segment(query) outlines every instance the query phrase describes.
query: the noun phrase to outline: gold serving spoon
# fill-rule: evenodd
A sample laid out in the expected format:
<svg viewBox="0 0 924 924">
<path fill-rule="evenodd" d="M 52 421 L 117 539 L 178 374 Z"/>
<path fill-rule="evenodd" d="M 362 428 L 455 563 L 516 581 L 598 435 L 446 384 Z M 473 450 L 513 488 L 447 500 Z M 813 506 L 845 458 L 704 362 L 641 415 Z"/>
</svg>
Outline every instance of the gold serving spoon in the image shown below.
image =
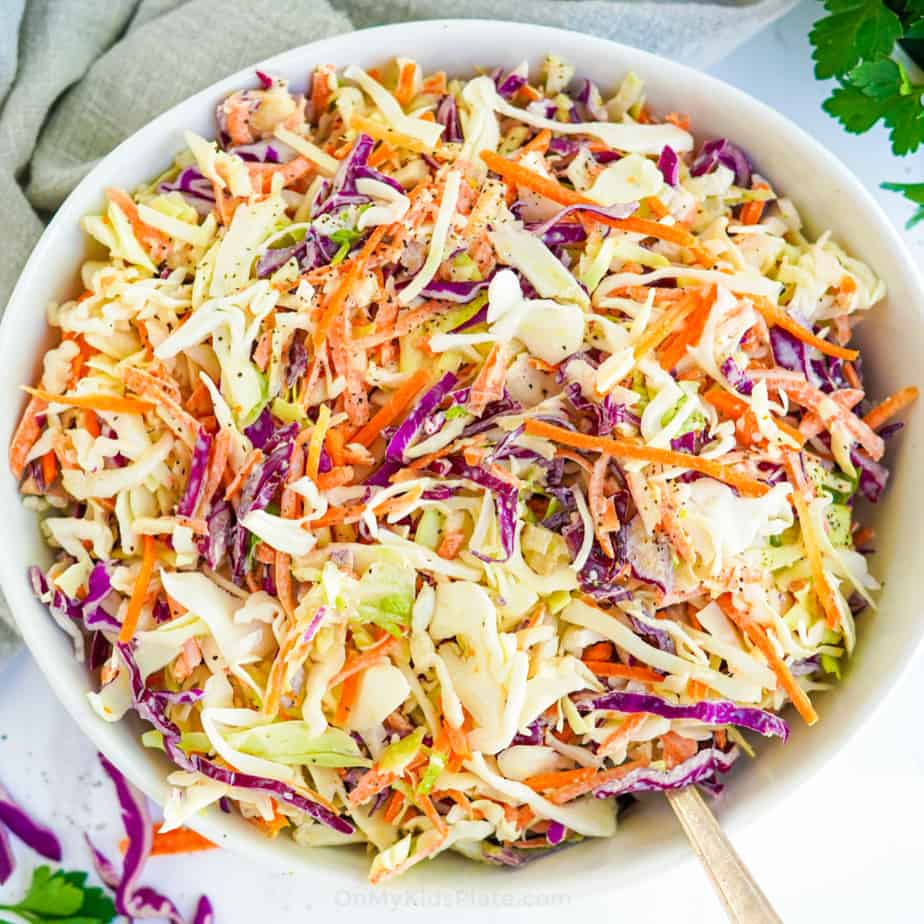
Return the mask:
<svg viewBox="0 0 924 924">
<path fill-rule="evenodd" d="M 729 841 L 711 810 L 705 802 L 697 787 L 692 785 L 682 789 L 664 791 L 694 850 L 712 881 L 732 924 L 782 924 L 781 920 Z"/>
</svg>

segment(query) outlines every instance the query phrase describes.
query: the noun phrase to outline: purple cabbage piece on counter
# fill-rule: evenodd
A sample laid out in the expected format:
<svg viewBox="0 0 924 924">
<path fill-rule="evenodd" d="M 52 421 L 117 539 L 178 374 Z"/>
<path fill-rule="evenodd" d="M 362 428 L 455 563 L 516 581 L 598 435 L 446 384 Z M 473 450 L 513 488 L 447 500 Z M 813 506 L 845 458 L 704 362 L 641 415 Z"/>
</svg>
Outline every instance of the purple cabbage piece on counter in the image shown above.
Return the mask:
<svg viewBox="0 0 924 924">
<path fill-rule="evenodd" d="M 740 755 L 736 747 L 726 753 L 717 748 L 705 748 L 687 760 L 669 770 L 655 770 L 648 767 L 638 768 L 620 779 L 604 785 L 593 791 L 595 798 L 606 798 L 644 791 L 660 791 L 684 788 L 694 783 L 707 784 L 713 793 L 718 794 L 722 788 L 716 779 L 717 774 L 727 773 Z"/>
<path fill-rule="evenodd" d="M 172 900 L 151 887 L 136 884 L 150 855 L 153 844 L 153 828 L 148 811 L 146 797 L 130 783 L 104 755 L 98 754 L 101 765 L 113 784 L 120 807 L 122 820 L 126 835 L 127 844 L 121 874 L 112 862 L 94 845 L 89 836 L 85 836 L 97 872 L 103 882 L 115 892 L 116 911 L 130 920 L 141 918 L 164 918 L 172 924 L 186 924 L 186 920 Z M 214 921 L 212 903 L 203 895 L 197 906 L 194 922 Z"/>
<path fill-rule="evenodd" d="M 59 863 L 62 858 L 62 850 L 59 840 L 51 830 L 33 818 L 18 805 L 6 789 L 0 783 L 0 886 L 7 881 L 15 868 L 15 862 L 9 837 L 10 832 L 23 843 L 45 858 Z"/>
<path fill-rule="evenodd" d="M 649 694 L 621 692 L 615 691 L 577 703 L 578 709 L 585 712 L 594 709 L 608 710 L 630 713 L 644 712 L 670 719 L 693 719 L 714 725 L 736 725 L 759 733 L 767 737 L 778 736 L 784 741 L 788 738 L 789 730 L 787 723 L 777 715 L 758 708 L 740 706 L 727 700 L 706 700 L 692 704 L 675 704 Z"/>
</svg>

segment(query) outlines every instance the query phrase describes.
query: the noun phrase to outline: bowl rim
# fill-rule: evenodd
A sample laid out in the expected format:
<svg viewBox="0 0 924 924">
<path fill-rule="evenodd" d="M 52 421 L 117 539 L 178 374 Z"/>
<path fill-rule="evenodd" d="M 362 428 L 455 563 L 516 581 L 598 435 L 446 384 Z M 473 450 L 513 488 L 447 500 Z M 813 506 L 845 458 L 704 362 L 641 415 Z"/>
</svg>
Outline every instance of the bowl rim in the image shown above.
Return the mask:
<svg viewBox="0 0 924 924">
<path fill-rule="evenodd" d="M 796 141 L 820 169 L 843 185 L 864 216 L 887 241 L 903 275 L 918 292 L 924 291 L 924 279 L 900 234 L 871 194 L 841 160 L 794 122 L 763 102 L 718 78 L 666 57 L 603 38 L 560 28 L 505 20 L 445 18 L 384 25 L 342 33 L 288 49 L 245 67 L 209 85 L 160 113 L 102 157 L 62 202 L 36 244 L 20 274 L 0 323 L 0 358 L 15 348 L 16 331 L 27 323 L 28 294 L 61 229 L 74 220 L 68 206 L 90 188 L 101 189 L 100 180 L 112 163 L 146 140 L 164 134 L 178 109 L 198 110 L 213 103 L 220 94 L 250 83 L 254 70 L 287 69 L 300 60 L 311 66 L 327 55 L 340 67 L 345 66 L 340 48 L 361 37 L 372 47 L 388 48 L 391 36 L 447 39 L 455 30 L 490 29 L 528 33 L 548 40 L 547 47 L 578 41 L 593 55 L 611 54 L 620 67 L 630 61 L 644 74 L 660 67 L 697 86 L 697 92 L 713 92 L 759 116 L 770 129 Z M 25 643 L 58 699 L 83 732 L 131 781 L 156 802 L 162 805 L 168 786 L 140 756 L 141 746 L 117 735 L 89 709 L 83 691 L 74 689 L 66 676 L 55 670 L 56 654 L 42 649 L 31 618 L 17 619 L 16 612 L 39 606 L 20 570 L 5 555 L 0 557 L 0 583 Z M 894 672 L 879 681 L 879 697 L 866 699 L 836 746 L 818 747 L 801 754 L 795 773 L 788 780 L 789 793 L 819 773 L 843 746 L 869 724 L 910 668 L 924 641 L 923 626 Z M 272 843 L 245 825 L 237 825 L 213 811 L 191 818 L 186 824 L 223 846 L 272 868 L 292 871 L 291 854 L 272 849 Z M 727 831 L 744 831 L 770 810 L 768 799 L 749 800 L 750 812 L 736 812 L 726 822 Z M 683 854 L 666 846 L 651 867 L 658 871 Z M 314 864 L 314 869 L 325 874 L 340 873 L 329 864 Z M 304 856 L 315 858 L 320 850 L 315 848 Z"/>
</svg>

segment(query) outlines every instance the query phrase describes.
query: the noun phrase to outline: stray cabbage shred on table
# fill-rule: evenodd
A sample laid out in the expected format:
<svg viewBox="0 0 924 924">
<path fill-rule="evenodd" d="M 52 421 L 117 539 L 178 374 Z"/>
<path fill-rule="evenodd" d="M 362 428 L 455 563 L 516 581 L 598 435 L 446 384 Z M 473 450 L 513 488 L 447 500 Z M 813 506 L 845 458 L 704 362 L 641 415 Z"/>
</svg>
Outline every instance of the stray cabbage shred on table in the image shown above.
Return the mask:
<svg viewBox="0 0 924 924">
<path fill-rule="evenodd" d="M 109 188 L 103 211 L 82 221 L 97 250 L 82 266 L 80 297 L 47 309 L 57 333 L 10 449 L 10 464 L 55 556 L 50 569 L 32 568 L 31 584 L 98 682 L 90 703 L 105 722 L 136 712 L 150 726 L 141 739 L 173 762 L 164 832 L 214 805 L 240 813 L 268 836 L 291 836 L 300 846 L 365 843 L 373 856 L 370 878 L 377 883 L 449 848 L 487 863 L 516 866 L 587 837 L 608 836 L 634 793 L 697 784 L 713 789 L 748 744 L 742 730 L 786 739 L 785 703 L 814 724 L 811 694 L 828 687 L 855 645 L 855 619 L 878 586 L 866 567 L 873 540 L 855 500 L 877 501 L 886 484 L 885 443 L 916 392 L 905 388 L 877 405 L 867 398 L 851 328 L 886 291 L 873 272 L 825 235 L 807 238 L 795 207 L 730 139 L 695 139 L 683 114 L 655 115 L 631 73 L 610 97 L 552 56 L 531 83 L 525 66 L 454 80 L 400 57 L 378 70 L 320 66 L 298 87 L 267 75 L 219 104 L 215 141 L 186 132 L 186 148 L 164 174 L 132 192 Z"/>
</svg>

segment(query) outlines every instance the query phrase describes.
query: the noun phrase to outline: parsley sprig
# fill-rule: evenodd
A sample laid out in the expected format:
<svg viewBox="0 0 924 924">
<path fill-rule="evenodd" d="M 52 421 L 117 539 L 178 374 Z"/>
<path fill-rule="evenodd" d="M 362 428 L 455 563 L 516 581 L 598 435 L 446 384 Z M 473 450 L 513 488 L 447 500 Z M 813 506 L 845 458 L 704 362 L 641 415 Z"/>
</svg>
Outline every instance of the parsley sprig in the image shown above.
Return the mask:
<svg viewBox="0 0 924 924">
<path fill-rule="evenodd" d="M 822 107 L 852 133 L 865 132 L 881 121 L 889 131 L 893 153 L 900 156 L 915 152 L 924 142 L 924 83 L 913 82 L 904 65 L 892 57 L 897 43 L 909 49 L 924 38 L 924 0 L 823 0 L 828 15 L 816 22 L 810 34 L 816 75 L 820 79 L 836 78 L 839 83 Z M 899 192 L 921 207 L 909 221 L 909 228 L 924 218 L 924 184 L 886 183 L 884 188 Z"/>
<path fill-rule="evenodd" d="M 30 885 L 24 897 L 15 905 L 0 905 L 0 912 L 11 912 L 30 924 L 109 924 L 117 916 L 114 904 L 101 888 L 86 886 L 87 873 L 78 871 L 51 870 L 48 866 L 39 866 L 33 871 Z M 1 918 L 0 924 L 13 924 Z"/>
</svg>

